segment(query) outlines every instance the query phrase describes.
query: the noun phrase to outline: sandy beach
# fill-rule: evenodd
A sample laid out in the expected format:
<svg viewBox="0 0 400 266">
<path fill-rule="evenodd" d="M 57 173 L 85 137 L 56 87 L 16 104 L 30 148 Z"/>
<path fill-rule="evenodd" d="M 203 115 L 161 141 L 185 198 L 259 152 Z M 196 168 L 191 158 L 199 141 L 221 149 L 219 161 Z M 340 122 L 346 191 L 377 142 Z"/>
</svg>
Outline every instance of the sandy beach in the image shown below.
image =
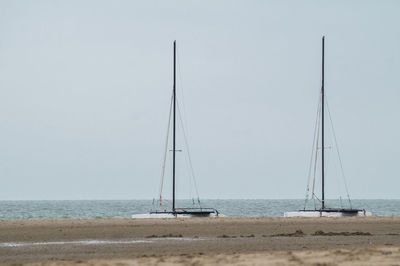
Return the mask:
<svg viewBox="0 0 400 266">
<path fill-rule="evenodd" d="M 361 265 L 400 265 L 400 217 L 351 217 L 347 218 L 214 218 L 180 219 L 83 219 L 43 220 L 0 220 L 0 263 L 4 265 L 18 264 L 35 265 L 68 265 L 72 264 L 87 265 L 209 265 Z"/>
</svg>

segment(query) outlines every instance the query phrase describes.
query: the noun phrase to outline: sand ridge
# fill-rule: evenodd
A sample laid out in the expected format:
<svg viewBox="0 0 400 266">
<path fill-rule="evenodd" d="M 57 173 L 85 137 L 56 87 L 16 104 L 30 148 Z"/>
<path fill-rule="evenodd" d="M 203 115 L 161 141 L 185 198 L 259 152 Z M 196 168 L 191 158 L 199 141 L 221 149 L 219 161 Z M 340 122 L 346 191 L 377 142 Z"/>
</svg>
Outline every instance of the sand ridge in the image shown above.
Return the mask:
<svg viewBox="0 0 400 266">
<path fill-rule="evenodd" d="M 203 254 L 189 254 L 162 256 L 146 256 L 130 259 L 103 259 L 55 261 L 49 261 L 25 264 L 32 266 L 59 266 L 75 264 L 84 266 L 87 265 L 122 266 L 127 265 L 161 265 L 165 266 L 180 265 L 268 265 L 320 265 L 333 266 L 348 265 L 352 266 L 361 265 L 365 266 L 369 265 L 373 266 L 378 265 L 399 265 L 400 259 L 400 248 L 384 248 L 344 249 L 303 251 L 285 252 L 281 251 L 275 252 L 267 252 L 248 254 L 213 254 L 209 255 Z"/>
</svg>

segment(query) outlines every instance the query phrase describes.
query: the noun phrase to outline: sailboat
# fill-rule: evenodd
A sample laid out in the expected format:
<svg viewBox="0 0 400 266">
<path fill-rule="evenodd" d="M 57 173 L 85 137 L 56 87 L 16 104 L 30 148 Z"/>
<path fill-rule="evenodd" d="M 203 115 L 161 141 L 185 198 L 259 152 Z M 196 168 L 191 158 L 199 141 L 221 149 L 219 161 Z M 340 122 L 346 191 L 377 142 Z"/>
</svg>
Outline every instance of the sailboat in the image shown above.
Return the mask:
<svg viewBox="0 0 400 266">
<path fill-rule="evenodd" d="M 320 201 L 320 206 L 315 204 L 314 205 L 314 209 L 306 209 L 307 206 L 308 192 L 306 197 L 306 201 L 304 205 L 304 209 L 298 211 L 286 212 L 284 214 L 285 217 L 330 217 L 353 216 L 371 216 L 372 214 L 364 209 L 358 209 L 352 208 L 350 198 L 348 194 L 349 203 L 350 207 L 346 208 L 331 208 L 326 205 L 325 194 L 325 126 L 325 102 L 324 79 L 325 51 L 325 35 L 322 38 L 322 74 L 321 97 L 320 107 L 319 110 L 320 112 L 318 117 L 321 119 L 321 181 L 322 187 L 320 200 L 316 196 L 314 192 L 314 186 L 313 184 L 312 198 Z M 317 138 L 316 142 L 315 161 L 315 165 L 314 169 L 316 169 L 318 146 L 319 129 L 316 125 L 316 132 Z M 341 163 L 340 156 L 338 161 Z M 336 136 L 335 139 L 336 142 Z M 315 181 L 315 175 L 314 178 Z"/>
<path fill-rule="evenodd" d="M 145 214 L 138 214 L 132 215 L 132 218 L 165 218 L 188 217 L 213 217 L 224 216 L 215 209 L 213 208 L 205 208 L 201 206 L 199 198 L 198 203 L 199 207 L 178 207 L 176 203 L 176 152 L 181 150 L 176 150 L 176 128 L 177 106 L 176 83 L 176 41 L 174 41 L 173 46 L 173 81 L 172 104 L 172 163 L 172 205 L 170 210 L 167 210 L 163 204 L 162 193 L 162 189 L 160 190 L 159 209 L 151 211 Z M 163 183 L 165 167 L 166 155 L 167 148 L 164 154 L 164 161 L 162 179 L 161 184 L 162 188 Z M 168 133 L 167 138 L 166 149 L 168 145 Z M 171 112 L 170 117 L 171 119 Z M 169 122 L 168 127 L 169 129 Z"/>
</svg>

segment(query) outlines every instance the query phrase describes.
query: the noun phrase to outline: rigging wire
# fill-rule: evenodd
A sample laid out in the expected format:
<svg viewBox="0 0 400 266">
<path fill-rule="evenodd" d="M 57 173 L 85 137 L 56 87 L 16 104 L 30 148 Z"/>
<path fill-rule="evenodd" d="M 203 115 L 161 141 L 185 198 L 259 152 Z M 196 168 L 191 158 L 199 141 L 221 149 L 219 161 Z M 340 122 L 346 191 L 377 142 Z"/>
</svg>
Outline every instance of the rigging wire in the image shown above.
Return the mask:
<svg viewBox="0 0 400 266">
<path fill-rule="evenodd" d="M 310 189 L 310 185 L 311 173 L 313 158 L 314 154 L 314 150 L 316 142 L 316 135 L 318 131 L 317 127 L 317 125 L 319 129 L 319 125 L 318 125 L 321 101 L 319 99 L 319 103 L 317 109 L 317 113 L 314 128 L 313 144 L 312 145 L 310 163 L 308 173 L 307 183 L 306 196 L 304 205 L 304 209 L 305 211 L 308 202 L 308 198 Z"/>
<path fill-rule="evenodd" d="M 346 178 L 344 172 L 343 166 L 339 150 L 339 148 L 335 132 L 334 128 L 330 111 L 328 101 L 326 101 L 327 103 L 328 114 L 330 121 L 333 135 L 335 143 L 336 149 L 338 155 L 342 176 L 346 191 L 348 200 L 350 205 L 350 208 L 352 208 L 352 205 L 348 189 Z"/>
<path fill-rule="evenodd" d="M 327 133 L 325 133 L 325 161 L 324 166 L 325 184 L 325 188 L 329 188 L 330 187 L 329 184 L 330 171 L 332 164 L 331 165 L 332 160 L 332 156 L 330 155 L 333 155 L 328 152 L 329 151 L 327 150 L 332 148 L 330 146 L 326 146 L 327 144 Z M 328 189 L 325 189 L 325 203 L 327 200 L 327 193 Z M 325 205 L 327 205 L 326 203 Z"/>
<path fill-rule="evenodd" d="M 200 206 L 199 194 L 196 180 L 194 172 L 194 170 L 190 154 L 189 144 L 188 144 L 185 127 L 184 127 L 181 114 L 180 107 L 179 103 L 177 103 L 177 107 L 179 115 L 179 119 L 180 119 L 182 125 L 182 129 L 184 140 L 185 145 L 186 147 L 186 151 L 188 158 L 189 165 L 191 176 L 193 179 L 193 181 L 197 197 L 198 197 L 198 202 Z"/>
<path fill-rule="evenodd" d="M 196 193 L 197 197 L 197 201 L 201 209 L 199 194 L 193 166 L 190 154 L 189 146 L 187 138 L 187 132 L 184 121 L 186 122 L 185 115 L 185 105 L 183 99 L 183 87 L 184 86 L 180 85 L 181 91 L 183 109 L 181 113 L 180 105 L 178 101 L 176 101 L 177 105 L 178 116 L 181 123 L 182 130 L 185 144 L 186 148 L 187 157 L 187 161 L 185 156 L 185 162 L 189 165 L 190 173 L 191 177 L 190 184 L 193 179 L 194 186 Z M 159 197 L 160 205 L 163 209 L 164 207 L 162 202 L 164 201 L 172 205 L 168 200 L 162 198 L 162 195 L 164 183 L 165 171 L 167 158 L 167 154 L 169 141 L 169 137 L 171 126 L 171 120 L 173 104 L 174 98 L 172 94 L 171 99 L 167 131 L 165 146 L 163 162 L 161 176 L 160 190 Z M 178 76 L 181 85 L 182 84 L 182 80 L 179 65 L 179 53 L 177 53 L 177 62 Z M 192 189 L 192 186 L 189 187 Z"/>
<path fill-rule="evenodd" d="M 196 193 L 197 199 L 197 201 L 200 207 L 200 198 L 197 185 L 191 158 L 189 148 L 187 137 L 187 125 L 185 101 L 184 98 L 184 90 L 183 81 L 181 73 L 180 62 L 179 52 L 179 48 L 177 48 L 177 69 L 180 86 L 179 86 L 181 94 L 181 98 L 182 100 L 177 102 L 177 107 L 184 137 L 186 148 L 187 146 L 187 157 L 190 170 L 194 185 Z M 181 102 L 182 106 L 183 109 L 180 108 L 179 103 L 180 102 Z M 191 192 L 192 187 L 190 184 L 190 194 Z M 186 161 L 186 156 L 185 159 Z"/>
<path fill-rule="evenodd" d="M 316 179 L 317 169 L 318 163 L 317 165 L 318 159 L 318 149 L 319 139 L 320 133 L 319 135 L 321 123 L 321 114 L 322 112 L 321 107 L 322 101 L 320 101 L 318 113 L 318 124 L 316 140 L 315 155 L 314 167 L 313 180 L 312 193 L 312 197 L 314 205 L 314 208 L 316 208 L 315 199 L 319 200 L 315 193 L 315 185 Z M 321 93 L 320 98 L 321 100 L 322 94 L 322 93 Z"/>
<path fill-rule="evenodd" d="M 189 198 L 192 199 L 193 199 L 193 193 L 192 188 L 193 190 L 192 178 L 189 178 Z M 189 168 L 190 168 L 188 160 L 186 156 L 184 156 L 185 160 L 186 167 Z"/>
<path fill-rule="evenodd" d="M 177 47 L 177 53 L 176 51 L 177 61 L 177 75 L 179 82 L 180 86 L 178 86 L 178 88 L 181 94 L 181 101 L 177 102 L 177 103 L 181 102 L 182 106 L 182 110 L 179 112 L 181 124 L 182 126 L 182 130 L 187 132 L 188 131 L 184 128 L 186 124 L 187 126 L 186 112 L 184 96 L 184 89 L 183 82 L 180 65 L 180 58 L 179 53 L 180 55 L 179 49 L 181 48 Z M 189 195 L 191 199 L 192 197 L 192 178 L 190 178 L 189 181 Z M 184 156 L 186 165 L 190 168 L 189 162 L 188 161 L 186 157 L 185 158 Z"/>
<path fill-rule="evenodd" d="M 159 196 L 160 206 L 163 207 L 162 200 L 162 194 L 164 182 L 165 172 L 167 155 L 169 139 L 170 128 L 172 111 L 173 103 L 173 94 L 171 97 L 169 114 L 167 130 L 165 145 L 163 163 L 162 168 L 161 179 Z"/>
<path fill-rule="evenodd" d="M 181 95 L 182 111 L 182 119 L 185 123 L 185 125 L 187 125 L 186 114 L 185 102 L 184 97 L 184 89 L 182 76 L 180 68 L 180 62 L 179 51 L 179 47 L 177 47 L 177 51 L 176 56 L 177 54 L 177 66 L 178 78 L 180 86 L 177 88 L 180 88 Z M 182 125 L 184 125 L 183 122 Z"/>
</svg>

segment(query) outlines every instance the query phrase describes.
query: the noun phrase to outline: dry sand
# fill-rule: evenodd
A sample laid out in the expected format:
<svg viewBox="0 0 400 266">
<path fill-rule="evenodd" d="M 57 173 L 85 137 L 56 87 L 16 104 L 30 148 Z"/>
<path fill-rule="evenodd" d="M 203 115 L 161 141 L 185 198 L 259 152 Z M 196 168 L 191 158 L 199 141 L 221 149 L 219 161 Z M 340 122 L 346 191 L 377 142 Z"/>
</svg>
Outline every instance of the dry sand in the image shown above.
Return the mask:
<svg viewBox="0 0 400 266">
<path fill-rule="evenodd" d="M 400 217 L 344 217 L 339 218 L 223 218 L 171 219 L 98 219 L 76 220 L 27 220 L 0 221 L 0 264 L 64 265 L 76 264 L 85 265 L 207 265 L 341 265 L 400 265 Z"/>
</svg>

